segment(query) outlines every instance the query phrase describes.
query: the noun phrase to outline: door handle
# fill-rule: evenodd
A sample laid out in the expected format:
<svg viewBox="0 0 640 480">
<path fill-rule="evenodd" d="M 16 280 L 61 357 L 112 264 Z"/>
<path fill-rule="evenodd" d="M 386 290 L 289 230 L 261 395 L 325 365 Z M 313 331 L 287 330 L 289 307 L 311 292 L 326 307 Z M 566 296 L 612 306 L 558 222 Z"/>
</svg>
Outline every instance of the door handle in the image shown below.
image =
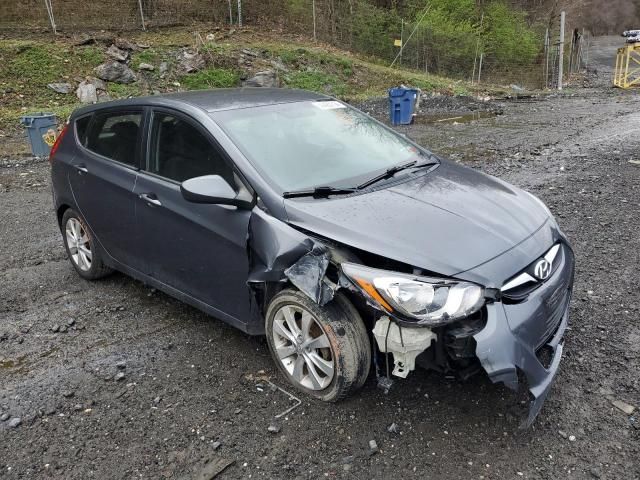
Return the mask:
<svg viewBox="0 0 640 480">
<path fill-rule="evenodd" d="M 143 193 L 139 195 L 139 198 L 145 201 L 150 205 L 159 206 L 163 205 L 162 204 L 153 193 Z"/>
<path fill-rule="evenodd" d="M 77 170 L 78 174 L 81 174 L 88 173 L 88 170 L 84 164 L 78 164 L 80 165 L 76 165 L 73 167 Z"/>
</svg>

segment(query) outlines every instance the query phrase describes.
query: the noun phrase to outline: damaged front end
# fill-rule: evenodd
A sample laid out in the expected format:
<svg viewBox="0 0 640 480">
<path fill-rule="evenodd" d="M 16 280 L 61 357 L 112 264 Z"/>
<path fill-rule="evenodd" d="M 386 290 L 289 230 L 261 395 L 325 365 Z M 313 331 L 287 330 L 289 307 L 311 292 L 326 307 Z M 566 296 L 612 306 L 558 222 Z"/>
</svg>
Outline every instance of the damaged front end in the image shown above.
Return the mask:
<svg viewBox="0 0 640 480">
<path fill-rule="evenodd" d="M 524 373 L 532 399 L 528 417 L 522 427 L 529 426 L 538 414 L 548 394 L 559 366 L 564 343 L 563 337 L 568 323 L 568 315 L 574 276 L 574 256 L 569 246 L 561 241 L 548 251 L 555 252 L 548 276 L 543 280 L 535 280 L 532 274 L 530 281 L 511 288 L 503 288 L 500 300 L 487 305 L 487 323 L 483 330 L 474 335 L 477 346 L 476 354 L 483 367 L 493 382 L 503 382 L 508 388 L 518 390 L 518 372 Z M 540 261 L 531 264 L 534 268 Z"/>
<path fill-rule="evenodd" d="M 526 276 L 527 282 L 506 282 L 502 289 L 483 288 L 480 302 L 476 291 L 469 294 L 471 284 L 465 281 L 441 280 L 442 285 L 450 284 L 448 298 L 437 302 L 430 297 L 434 317 L 410 315 L 413 319 L 387 303 L 391 299 L 381 286 L 382 282 L 368 284 L 362 281 L 349 265 L 343 268 L 346 274 L 380 313 L 373 329 L 374 336 L 380 353 L 393 353 L 394 365 L 393 375 L 403 378 L 418 365 L 465 379 L 483 369 L 494 383 L 501 382 L 516 392 L 520 390 L 519 377 L 523 378 L 528 386 L 531 400 L 528 416 L 520 427 L 525 428 L 532 424 L 544 403 L 557 372 L 563 349 L 563 336 L 567 326 L 574 271 L 574 257 L 570 247 L 563 241 L 559 241 L 542 257 L 531 264 L 514 278 Z M 548 258 L 544 279 L 534 278 L 533 269 Z M 404 276 L 436 286 L 435 279 L 409 275 Z M 389 389 L 390 383 L 387 377 L 380 385 Z M 411 295 L 406 293 L 407 301 Z"/>
<path fill-rule="evenodd" d="M 549 391 L 560 362 L 573 280 L 574 262 L 572 250 L 564 240 L 556 238 L 553 265 L 544 281 L 531 277 L 531 283 L 506 282 L 501 289 L 482 281 L 495 273 L 496 264 L 489 264 L 452 279 L 444 279 L 423 270 L 405 266 L 402 272 L 367 267 L 363 263 L 371 264 L 365 253 L 304 232 L 278 221 L 259 209 L 254 209 L 250 224 L 249 239 L 251 266 L 249 286 L 263 311 L 270 297 L 286 285 L 293 285 L 320 306 L 330 302 L 339 288 L 350 292 L 350 297 L 360 311 L 374 340 L 374 358 L 381 386 L 388 389 L 392 383 L 390 376 L 405 378 L 417 365 L 464 379 L 484 370 L 493 382 L 501 382 L 517 392 L 520 387 L 518 377 L 525 378 L 532 399 L 528 416 L 521 426 L 528 427 L 537 416 Z M 388 360 L 387 353 L 393 354 L 393 373 L 387 364 L 386 375 L 380 373 L 378 357 Z M 509 263 L 509 258 L 498 261 Z M 523 273 L 530 272 L 531 265 Z"/>
</svg>

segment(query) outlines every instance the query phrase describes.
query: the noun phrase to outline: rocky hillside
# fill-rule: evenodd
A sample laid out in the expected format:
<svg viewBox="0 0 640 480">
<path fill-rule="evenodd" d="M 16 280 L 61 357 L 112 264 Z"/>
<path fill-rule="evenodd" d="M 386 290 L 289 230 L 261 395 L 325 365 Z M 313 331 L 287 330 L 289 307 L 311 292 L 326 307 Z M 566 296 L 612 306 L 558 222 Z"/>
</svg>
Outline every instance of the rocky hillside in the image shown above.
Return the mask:
<svg viewBox="0 0 640 480">
<path fill-rule="evenodd" d="M 197 32 L 180 29 L 145 32 L 123 36 L 103 32 L 95 34 L 52 39 L 45 35 L 28 38 L 0 38 L 0 129 L 0 133 L 8 134 L 18 129 L 20 116 L 33 111 L 51 111 L 63 118 L 81 104 L 119 98 L 184 90 L 242 86 L 275 86 L 306 89 L 323 92 L 348 100 L 356 100 L 383 95 L 389 87 L 400 84 L 410 84 L 439 95 L 459 95 L 479 92 L 466 83 L 409 70 L 391 69 L 374 59 L 360 57 L 325 45 L 315 44 L 304 38 L 257 34 L 249 29 L 216 30 Z"/>
</svg>

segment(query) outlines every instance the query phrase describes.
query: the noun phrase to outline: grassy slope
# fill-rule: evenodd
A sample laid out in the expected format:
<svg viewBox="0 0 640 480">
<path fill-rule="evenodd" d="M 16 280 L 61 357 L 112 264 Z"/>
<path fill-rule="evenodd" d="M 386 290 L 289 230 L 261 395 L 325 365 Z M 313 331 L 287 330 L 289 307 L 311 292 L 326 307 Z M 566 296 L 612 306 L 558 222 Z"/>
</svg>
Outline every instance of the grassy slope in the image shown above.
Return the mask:
<svg viewBox="0 0 640 480">
<path fill-rule="evenodd" d="M 469 94 L 474 88 L 465 83 L 409 70 L 390 68 L 377 59 L 359 57 L 326 45 L 317 45 L 304 38 L 260 34 L 249 30 L 231 34 L 217 32 L 215 41 L 201 42 L 206 30 L 197 40 L 193 30 L 179 29 L 143 32 L 128 35 L 128 39 L 151 46 L 132 55 L 131 66 L 137 73 L 137 67 L 141 62 L 154 64 L 156 71 L 143 73 L 139 81 L 131 85 L 108 84 L 109 96 L 116 98 L 179 90 L 239 86 L 242 77 L 266 69 L 273 69 L 275 64 L 284 68 L 276 68 L 285 87 L 302 88 L 327 93 L 349 101 L 384 95 L 389 87 L 402 83 L 447 94 Z M 43 36 L 25 40 L 0 40 L 0 92 L 0 132 L 8 133 L 18 128 L 19 117 L 27 112 L 47 110 L 65 118 L 78 104 L 75 94 L 59 95 L 46 87 L 48 83 L 66 81 L 75 86 L 106 58 L 104 45 L 73 46 L 70 40 Z M 170 66 L 176 63 L 176 53 L 183 47 L 195 47 L 206 56 L 207 67 L 196 74 L 181 75 L 170 69 L 168 75 L 161 79 L 157 68 L 161 61 L 166 61 Z M 244 48 L 258 55 L 248 57 L 251 61 L 251 67 L 238 67 L 238 58 Z"/>
</svg>

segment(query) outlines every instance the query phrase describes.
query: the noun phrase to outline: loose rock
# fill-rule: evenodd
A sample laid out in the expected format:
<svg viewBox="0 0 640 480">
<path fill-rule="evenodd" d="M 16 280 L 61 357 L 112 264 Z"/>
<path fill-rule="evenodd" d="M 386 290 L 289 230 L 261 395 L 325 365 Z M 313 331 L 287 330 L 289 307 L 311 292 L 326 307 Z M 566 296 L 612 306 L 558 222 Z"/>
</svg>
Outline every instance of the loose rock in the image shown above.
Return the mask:
<svg viewBox="0 0 640 480">
<path fill-rule="evenodd" d="M 97 77 L 103 80 L 108 81 L 125 84 L 134 82 L 137 78 L 134 72 L 124 64 L 116 61 L 115 61 L 102 64 L 95 68 L 95 70 Z"/>
<path fill-rule="evenodd" d="M 268 431 L 275 434 L 280 432 L 281 428 L 280 426 L 275 424 L 271 424 L 268 428 Z"/>
<path fill-rule="evenodd" d="M 11 428 L 16 428 L 22 424 L 22 422 L 21 418 L 17 417 L 12 417 L 14 418 L 9 419 L 7 423 L 7 425 Z"/>
<path fill-rule="evenodd" d="M 80 83 L 76 91 L 76 95 L 81 103 L 96 103 L 98 99 L 97 96 L 97 90 L 94 84 L 84 81 Z"/>
<path fill-rule="evenodd" d="M 275 88 L 280 86 L 279 79 L 276 72 L 272 70 L 257 72 L 256 75 L 243 82 L 243 86 L 256 87 Z"/>
<path fill-rule="evenodd" d="M 373 455 L 380 451 L 379 450 L 377 443 L 374 439 L 373 439 L 369 441 L 369 455 Z"/>
<path fill-rule="evenodd" d="M 187 73 L 192 73 L 202 69 L 205 65 L 205 61 L 201 54 L 194 54 L 184 51 L 179 60 L 179 65 L 180 69 Z"/>
<path fill-rule="evenodd" d="M 138 70 L 152 71 L 156 68 L 152 65 L 147 63 L 140 63 L 138 67 L 140 69 Z"/>
<path fill-rule="evenodd" d="M 614 406 L 623 412 L 628 415 L 632 415 L 635 410 L 635 407 L 623 401 L 619 400 L 614 400 L 610 403 Z"/>
<path fill-rule="evenodd" d="M 72 85 L 70 83 L 62 82 L 60 83 L 51 83 L 47 85 L 50 89 L 58 93 L 63 94 L 68 94 L 70 93 L 72 89 Z"/>
<path fill-rule="evenodd" d="M 0 417 L 0 421 L 4 421 L 3 422 L 9 419 L 10 415 L 7 413 L 3 413 Z"/>
<path fill-rule="evenodd" d="M 122 50 L 115 45 L 111 45 L 106 52 L 107 55 L 112 58 L 116 60 L 121 62 L 125 62 L 127 59 L 129 55 L 127 51 L 123 50 Z"/>
<path fill-rule="evenodd" d="M 115 375 L 114 379 L 117 381 L 121 381 L 125 379 L 125 373 L 123 372 L 119 372 Z"/>
<path fill-rule="evenodd" d="M 139 46 L 128 40 L 123 38 L 116 38 L 114 42 L 114 45 L 118 48 L 122 50 L 134 51 L 138 50 Z"/>
</svg>

